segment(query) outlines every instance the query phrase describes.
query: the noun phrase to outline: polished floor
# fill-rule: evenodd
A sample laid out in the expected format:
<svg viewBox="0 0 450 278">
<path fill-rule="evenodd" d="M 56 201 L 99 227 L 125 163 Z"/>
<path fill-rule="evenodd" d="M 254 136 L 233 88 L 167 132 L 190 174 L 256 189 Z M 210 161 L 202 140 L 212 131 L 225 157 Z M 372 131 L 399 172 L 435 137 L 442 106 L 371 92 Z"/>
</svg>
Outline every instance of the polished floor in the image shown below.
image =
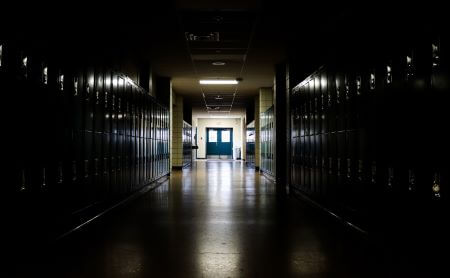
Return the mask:
<svg viewBox="0 0 450 278">
<path fill-rule="evenodd" d="M 114 211 L 86 228 L 57 243 L 30 262 L 15 266 L 14 276 L 23 277 L 379 277 L 380 271 L 366 240 L 314 209 L 293 197 L 277 198 L 274 184 L 239 161 L 197 161 L 191 169 L 174 171 L 169 180 L 159 187 L 147 193 L 124 208 Z"/>
</svg>

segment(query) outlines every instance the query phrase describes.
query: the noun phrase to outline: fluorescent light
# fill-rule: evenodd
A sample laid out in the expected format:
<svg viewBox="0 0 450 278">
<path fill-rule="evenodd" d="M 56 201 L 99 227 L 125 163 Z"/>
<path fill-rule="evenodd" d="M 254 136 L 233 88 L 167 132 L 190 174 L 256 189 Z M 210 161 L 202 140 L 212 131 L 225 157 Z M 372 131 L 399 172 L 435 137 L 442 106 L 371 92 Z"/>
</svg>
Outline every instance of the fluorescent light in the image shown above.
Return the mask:
<svg viewBox="0 0 450 278">
<path fill-rule="evenodd" d="M 238 81 L 236 80 L 228 80 L 214 79 L 211 79 L 207 80 L 200 80 L 199 83 L 203 85 L 234 85 L 238 84 Z"/>
</svg>

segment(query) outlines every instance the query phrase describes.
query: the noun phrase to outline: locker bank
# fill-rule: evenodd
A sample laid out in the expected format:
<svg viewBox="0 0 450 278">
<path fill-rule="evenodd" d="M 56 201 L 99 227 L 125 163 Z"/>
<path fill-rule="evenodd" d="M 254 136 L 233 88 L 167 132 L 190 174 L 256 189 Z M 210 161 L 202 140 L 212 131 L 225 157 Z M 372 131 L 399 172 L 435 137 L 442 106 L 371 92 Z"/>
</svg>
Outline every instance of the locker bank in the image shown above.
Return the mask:
<svg viewBox="0 0 450 278">
<path fill-rule="evenodd" d="M 148 7 L 136 5 L 74 5 L 69 12 L 61 9 L 6 7 L 0 22 L 0 83 L 2 130 L 1 237 L 4 254 L 0 270 L 3 277 L 426 277 L 448 277 L 449 223 L 449 157 L 450 35 L 443 5 L 433 2 L 400 6 L 382 3 L 360 4 L 253 0 L 249 1 L 173 1 L 151 3 Z"/>
</svg>

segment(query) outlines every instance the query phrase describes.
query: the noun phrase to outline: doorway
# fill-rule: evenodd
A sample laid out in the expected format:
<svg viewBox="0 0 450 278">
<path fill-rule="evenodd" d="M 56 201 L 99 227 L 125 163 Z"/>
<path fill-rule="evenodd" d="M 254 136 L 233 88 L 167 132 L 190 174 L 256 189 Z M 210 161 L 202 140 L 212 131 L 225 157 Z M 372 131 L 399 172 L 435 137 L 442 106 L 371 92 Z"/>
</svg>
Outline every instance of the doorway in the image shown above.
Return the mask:
<svg viewBox="0 0 450 278">
<path fill-rule="evenodd" d="M 207 158 L 232 159 L 233 132 L 233 128 L 207 128 L 207 137 L 206 152 Z"/>
</svg>

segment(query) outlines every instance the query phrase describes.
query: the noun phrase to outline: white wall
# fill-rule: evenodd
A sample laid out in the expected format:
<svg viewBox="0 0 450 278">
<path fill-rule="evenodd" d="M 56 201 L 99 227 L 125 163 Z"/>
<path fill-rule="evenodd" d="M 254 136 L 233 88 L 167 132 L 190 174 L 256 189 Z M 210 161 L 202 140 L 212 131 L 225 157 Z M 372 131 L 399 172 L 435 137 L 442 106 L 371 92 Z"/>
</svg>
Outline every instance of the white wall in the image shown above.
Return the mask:
<svg viewBox="0 0 450 278">
<path fill-rule="evenodd" d="M 199 148 L 197 154 L 197 158 L 206 158 L 206 128 L 212 128 L 216 127 L 221 128 L 233 128 L 233 153 L 235 147 L 241 148 L 241 159 L 242 157 L 242 152 L 243 148 L 242 143 L 242 138 L 244 138 L 242 133 L 243 129 L 243 118 L 197 118 L 198 136 L 198 144 Z"/>
</svg>

